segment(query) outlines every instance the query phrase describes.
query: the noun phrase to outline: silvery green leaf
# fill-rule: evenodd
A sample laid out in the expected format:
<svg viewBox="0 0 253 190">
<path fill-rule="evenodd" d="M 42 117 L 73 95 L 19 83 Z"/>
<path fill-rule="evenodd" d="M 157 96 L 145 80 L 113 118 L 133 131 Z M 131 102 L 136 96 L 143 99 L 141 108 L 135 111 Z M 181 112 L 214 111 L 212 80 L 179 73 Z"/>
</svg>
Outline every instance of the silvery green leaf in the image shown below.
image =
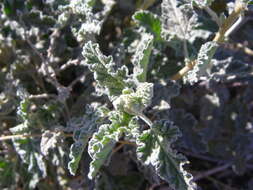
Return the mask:
<svg viewBox="0 0 253 190">
<path fill-rule="evenodd" d="M 192 176 L 183 169 L 183 165 L 187 162 L 186 158 L 182 155 L 177 153 L 176 151 L 172 149 L 171 145 L 180 135 L 178 128 L 174 126 L 173 122 L 167 121 L 160 121 L 154 123 L 151 129 L 145 131 L 140 134 L 137 140 L 137 157 L 147 165 L 152 164 L 150 165 L 154 166 L 159 176 L 166 181 L 171 185 L 173 189 L 178 190 L 192 190 L 196 189 L 196 185 L 192 181 Z"/>
<path fill-rule="evenodd" d="M 91 13 L 90 12 L 92 11 L 92 8 L 96 0 L 76 0 L 74 1 L 70 1 L 69 7 L 70 6 L 74 14 L 86 15 Z"/>
<path fill-rule="evenodd" d="M 201 46 L 197 58 L 196 63 L 192 70 L 190 70 L 184 78 L 184 80 L 192 84 L 193 83 L 197 82 L 205 77 L 209 75 L 210 70 L 212 66 L 211 62 L 214 55 L 218 47 L 218 44 L 215 42 L 208 42 Z"/>
<path fill-rule="evenodd" d="M 180 39 L 185 39 L 190 35 L 190 31 L 192 27 L 192 22 L 195 22 L 196 19 L 191 10 L 191 8 L 188 3 L 184 1 L 170 0 L 163 0 L 162 5 L 162 18 L 161 16 L 162 22 L 162 34 L 166 39 L 166 35 L 176 36 Z"/>
<path fill-rule="evenodd" d="M 18 108 L 17 113 L 21 118 L 21 119 L 25 121 L 26 120 L 28 119 L 28 114 L 30 102 L 29 103 L 28 99 L 23 99 L 20 103 L 19 107 Z"/>
<path fill-rule="evenodd" d="M 135 13 L 133 16 L 134 21 L 138 23 L 141 27 L 145 28 L 145 31 L 150 33 L 154 35 L 156 41 L 161 39 L 161 31 L 162 29 L 161 22 L 158 16 L 149 11 L 143 10 L 141 10 L 136 12 Z"/>
<path fill-rule="evenodd" d="M 187 41 L 191 44 L 198 38 L 206 38 L 211 34 L 210 31 L 204 30 L 206 29 L 201 29 L 201 23 L 197 21 L 199 21 L 199 17 L 193 10 L 191 5 L 189 1 L 185 0 L 180 1 L 176 0 L 163 0 L 162 5 L 162 14 L 161 18 L 162 24 L 162 37 L 169 42 L 177 45 L 177 47 L 179 43 L 187 45 Z M 183 48 L 183 45 L 181 45 L 181 48 Z"/>
<path fill-rule="evenodd" d="M 132 62 L 134 66 L 134 71 L 133 75 L 141 82 L 145 82 L 147 77 L 148 66 L 149 60 L 153 46 L 153 37 L 151 34 L 145 33 L 143 35 L 142 33 L 141 39 L 134 54 L 132 58 Z"/>
<path fill-rule="evenodd" d="M 153 94 L 153 85 L 154 84 L 145 82 L 146 83 L 139 83 L 135 92 L 132 90 L 125 89 L 123 92 L 123 94 L 113 101 L 114 108 L 117 110 L 123 111 L 129 113 L 127 114 L 136 115 L 140 115 L 146 107 L 150 105 L 152 100 Z"/>
<path fill-rule="evenodd" d="M 41 153 L 45 156 L 47 156 L 49 154 L 49 150 L 52 149 L 56 148 L 58 143 L 62 142 L 62 138 L 63 134 L 59 131 L 60 132 L 53 132 L 48 130 L 46 131 L 42 134 L 41 142 L 40 143 Z"/>
<path fill-rule="evenodd" d="M 192 4 L 195 5 L 196 5 L 201 8 L 205 6 L 209 6 L 216 0 L 192 0 Z"/>
<path fill-rule="evenodd" d="M 111 121 L 111 124 L 104 124 L 100 126 L 98 132 L 94 133 L 90 141 L 89 140 L 88 152 L 92 160 L 90 164 L 90 170 L 88 176 L 92 180 L 97 174 L 102 165 L 104 165 L 110 158 L 111 153 L 113 148 L 117 142 L 124 132 L 128 131 L 128 124 L 131 118 L 131 116 L 124 112 L 112 111 L 110 114 L 109 120 Z"/>
<path fill-rule="evenodd" d="M 87 145 L 89 138 L 91 135 L 92 134 L 88 133 L 84 130 L 82 131 L 80 131 L 80 135 L 78 140 L 74 143 L 71 145 L 70 149 L 70 153 L 69 158 L 70 156 L 70 162 L 69 160 L 68 166 L 69 172 L 73 175 L 75 175 L 79 165 L 80 159 L 81 161 L 82 154 Z"/>
<path fill-rule="evenodd" d="M 16 151 L 20 157 L 23 163 L 27 164 L 28 166 L 28 171 L 33 174 L 38 176 L 38 178 L 45 178 L 47 175 L 46 163 L 43 159 L 43 157 L 39 151 L 38 152 L 39 148 L 38 149 L 39 145 L 38 141 L 36 141 L 36 139 L 25 138 L 27 139 L 13 139 L 13 144 Z M 22 135 L 30 131 L 29 125 L 27 121 L 27 120 L 23 123 L 18 125 L 10 129 L 13 135 Z"/>
<path fill-rule="evenodd" d="M 97 108 L 97 106 L 94 107 L 93 108 L 91 104 L 90 106 L 86 108 L 86 113 L 83 117 L 77 118 L 73 118 L 69 123 L 70 126 L 71 124 L 71 128 L 74 128 L 74 133 L 73 138 L 75 142 L 71 145 L 70 150 L 70 160 L 68 164 L 68 168 L 71 174 L 75 175 L 79 165 L 83 152 L 85 149 L 88 143 L 89 139 L 92 135 L 97 129 L 98 127 L 102 122 L 104 116 L 100 114 L 101 112 L 100 108 L 102 107 Z"/>
<path fill-rule="evenodd" d="M 101 0 L 76 0 L 74 1 L 70 1 L 69 5 L 64 8 L 68 10 L 64 10 L 60 18 L 61 22 L 67 20 L 71 16 L 70 14 L 66 14 L 66 11 L 70 11 L 72 15 L 76 15 L 78 17 L 76 17 L 79 22 L 79 27 L 74 26 L 73 28 L 72 26 L 72 31 L 76 36 L 78 41 L 81 42 L 85 41 L 86 38 L 87 40 L 87 34 L 99 34 L 101 30 L 103 24 L 115 3 L 113 0 L 105 0 L 107 1 Z M 101 3 L 100 11 L 93 11 L 94 7 L 97 2 Z"/>
<path fill-rule="evenodd" d="M 115 96 L 119 96 L 124 88 L 129 86 L 130 84 L 125 81 L 126 80 L 128 75 L 128 71 L 127 67 L 123 66 L 120 68 L 116 69 L 116 65 L 113 61 L 111 56 L 107 56 L 103 55 L 101 51 L 99 49 L 99 45 L 90 41 L 89 42 L 85 44 L 84 48 L 82 53 L 85 59 L 85 62 L 88 66 L 91 71 L 94 72 L 94 77 L 98 84 L 100 88 L 104 89 L 106 94 L 110 97 L 108 98 L 114 98 Z"/>
</svg>

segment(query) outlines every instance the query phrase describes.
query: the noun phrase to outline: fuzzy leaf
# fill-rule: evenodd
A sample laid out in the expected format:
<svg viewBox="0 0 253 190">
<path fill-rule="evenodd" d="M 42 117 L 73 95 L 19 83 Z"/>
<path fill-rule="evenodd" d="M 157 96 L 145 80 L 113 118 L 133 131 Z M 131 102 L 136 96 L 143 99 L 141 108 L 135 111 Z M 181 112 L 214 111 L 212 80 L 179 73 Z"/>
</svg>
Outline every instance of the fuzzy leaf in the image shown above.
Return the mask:
<svg viewBox="0 0 253 190">
<path fill-rule="evenodd" d="M 28 165 L 28 171 L 33 174 L 38 175 L 39 178 L 43 178 L 47 176 L 46 165 L 45 160 L 44 162 L 43 157 L 40 153 L 36 147 L 36 145 L 40 146 L 39 145 L 37 141 L 32 139 L 26 138 L 28 139 L 15 139 L 13 140 L 13 144 L 17 153 L 18 153 L 22 161 L 23 162 Z M 9 130 L 15 135 L 18 135 L 27 133 L 30 130 L 29 125 L 27 121 L 25 121 L 25 122 L 14 127 Z"/>
<path fill-rule="evenodd" d="M 100 109 L 99 109 L 95 111 L 96 107 L 92 108 L 91 106 L 87 107 L 86 114 L 84 117 L 80 118 L 74 118 L 70 121 L 72 128 L 75 128 L 73 137 L 75 142 L 71 145 L 70 150 L 70 160 L 68 164 L 68 168 L 71 174 L 75 175 L 79 165 L 83 152 L 85 149 L 88 143 L 89 139 L 96 130 L 101 123 L 99 120 L 101 120 L 103 116 L 101 115 L 100 114 Z"/>
<path fill-rule="evenodd" d="M 195 6 L 197 6 L 201 8 L 205 6 L 209 6 L 216 0 L 203 0 L 205 1 L 201 0 L 192 0 L 192 4 Z"/>
<path fill-rule="evenodd" d="M 201 46 L 197 58 L 197 62 L 193 69 L 188 72 L 186 78 L 185 76 L 185 80 L 191 83 L 195 83 L 209 75 L 210 70 L 211 66 L 212 66 L 211 61 L 218 47 L 218 44 L 215 42 L 208 42 Z"/>
<path fill-rule="evenodd" d="M 90 42 L 86 43 L 83 49 L 83 53 L 82 53 L 85 59 L 85 62 L 88 66 L 91 71 L 94 72 L 94 77 L 96 81 L 97 81 L 100 88 L 104 89 L 106 94 L 110 97 L 114 97 L 120 95 L 122 91 L 125 87 L 130 86 L 125 82 L 127 75 L 128 77 L 128 71 L 127 67 L 123 66 L 120 68 L 116 70 L 116 66 L 112 59 L 112 57 L 103 55 L 101 51 L 99 49 L 99 45 L 94 43 Z"/>
<path fill-rule="evenodd" d="M 138 158 L 146 164 L 150 164 L 154 166 L 158 174 L 161 178 L 165 180 L 176 190 L 191 190 L 195 189 L 195 184 L 191 180 L 192 176 L 183 169 L 183 165 L 187 162 L 186 158 L 182 155 L 175 152 L 175 150 L 172 150 L 171 145 L 180 135 L 178 128 L 174 126 L 172 122 L 167 121 L 163 121 L 165 120 L 154 123 L 151 129 L 145 131 L 141 134 L 137 140 L 137 154 Z"/>
<path fill-rule="evenodd" d="M 110 113 L 110 118 L 111 124 L 105 124 L 100 126 L 98 132 L 94 133 L 90 141 L 89 140 L 88 152 L 91 158 L 92 158 L 92 162 L 90 164 L 90 170 L 88 176 L 92 180 L 97 174 L 102 165 L 104 165 L 106 161 L 108 161 L 112 152 L 112 149 L 123 133 L 127 131 L 127 127 L 129 122 L 131 118 L 131 116 L 126 113 L 114 111 L 113 111 L 111 112 Z"/>
<path fill-rule="evenodd" d="M 159 18 L 159 17 L 151 12 L 145 10 L 141 10 L 136 12 L 135 13 L 133 16 L 134 21 L 138 23 L 138 25 L 139 25 L 145 28 L 146 32 L 149 32 L 154 35 L 156 41 L 161 39 L 161 28 L 162 28 L 160 19 Z"/>
<path fill-rule="evenodd" d="M 46 156 L 49 154 L 49 150 L 52 149 L 56 148 L 58 143 L 62 142 L 62 138 L 63 134 L 60 132 L 52 132 L 48 130 L 46 131 L 42 134 L 42 136 L 40 145 L 41 149 L 41 153 Z"/>
<path fill-rule="evenodd" d="M 194 49 L 192 45 L 195 40 L 199 38 L 204 39 L 208 38 L 212 34 L 201 26 L 203 23 L 199 22 L 200 17 L 194 12 L 190 3 L 188 0 L 180 0 L 182 1 L 174 0 L 163 0 L 162 5 L 162 14 L 161 18 L 162 24 L 162 37 L 170 43 L 168 44 L 178 52 L 177 46 L 181 49 L 185 46 L 190 46 L 187 48 L 189 52 L 189 50 Z"/>
<path fill-rule="evenodd" d="M 118 97 L 114 102 L 113 100 L 113 104 L 116 110 L 118 110 L 126 112 L 129 114 L 134 115 L 140 115 L 146 107 L 150 105 L 153 95 L 153 84 L 151 83 L 140 83 L 137 87 L 136 93 L 131 90 L 127 90 L 129 89 L 124 90 L 122 95 Z"/>
<path fill-rule="evenodd" d="M 182 137 L 180 138 L 179 143 L 182 143 L 185 148 L 190 149 L 194 152 L 198 153 L 202 153 L 207 151 L 207 145 L 202 135 L 196 129 L 197 121 L 192 114 L 188 113 L 185 113 L 185 111 L 181 109 L 174 109 L 169 113 L 169 117 L 180 130 L 182 133 Z"/>
<path fill-rule="evenodd" d="M 199 37 L 204 36 L 202 30 L 198 30 L 197 28 L 199 24 L 197 21 L 198 21 L 198 17 L 196 13 L 194 13 L 190 4 L 187 0 L 177 1 L 179 0 L 163 0 L 162 5 L 162 15 L 161 19 L 162 23 L 162 35 L 165 39 L 169 41 L 174 38 L 175 40 L 175 35 L 178 40 L 187 40 L 192 42 L 193 41 L 192 36 L 196 37 L 199 36 Z M 198 35 L 196 34 L 199 33 Z"/>
<path fill-rule="evenodd" d="M 132 62 L 134 66 L 134 75 L 140 82 L 144 82 L 148 79 L 146 79 L 147 75 L 148 67 L 149 60 L 153 46 L 153 36 L 149 34 L 143 34 L 141 38 L 141 40 L 137 47 L 136 51 L 132 59 Z"/>
</svg>

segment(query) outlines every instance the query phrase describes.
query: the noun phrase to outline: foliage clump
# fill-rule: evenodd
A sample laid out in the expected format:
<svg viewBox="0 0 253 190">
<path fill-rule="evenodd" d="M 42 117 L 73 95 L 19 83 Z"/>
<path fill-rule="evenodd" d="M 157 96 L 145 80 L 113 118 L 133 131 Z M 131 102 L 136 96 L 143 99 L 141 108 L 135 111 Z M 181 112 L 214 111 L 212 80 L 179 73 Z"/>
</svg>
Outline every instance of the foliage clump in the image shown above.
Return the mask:
<svg viewBox="0 0 253 190">
<path fill-rule="evenodd" d="M 0 189 L 97 189 L 101 190 L 122 189 L 134 190 L 163 188 L 177 190 L 218 189 L 251 189 L 253 179 L 250 174 L 252 158 L 253 132 L 252 104 L 253 102 L 252 47 L 251 25 L 247 25 L 247 18 L 252 16 L 252 1 L 244 0 L 231 1 L 205 0 L 165 0 L 159 1 L 149 0 L 127 1 L 101 0 L 45 0 L 2 0 L 0 6 L 0 125 Z"/>
</svg>

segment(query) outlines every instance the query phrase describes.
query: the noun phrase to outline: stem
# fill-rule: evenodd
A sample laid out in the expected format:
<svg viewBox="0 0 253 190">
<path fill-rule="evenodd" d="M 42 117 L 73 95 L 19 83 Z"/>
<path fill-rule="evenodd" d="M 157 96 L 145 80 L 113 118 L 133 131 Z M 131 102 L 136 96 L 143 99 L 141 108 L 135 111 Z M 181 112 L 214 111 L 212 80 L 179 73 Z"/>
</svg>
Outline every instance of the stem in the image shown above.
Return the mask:
<svg viewBox="0 0 253 190">
<path fill-rule="evenodd" d="M 195 65 L 196 65 L 197 61 L 195 60 L 193 61 L 192 61 L 186 64 L 186 66 L 184 67 L 177 73 L 171 77 L 171 80 L 178 80 L 182 78 L 188 71 L 192 70 Z"/>
<path fill-rule="evenodd" d="M 144 1 L 140 8 L 141 9 L 145 10 L 152 6 L 156 1 L 157 0 L 144 0 Z"/>
<path fill-rule="evenodd" d="M 112 150 L 112 153 L 115 153 L 121 149 L 125 144 L 120 144 L 119 146 L 115 147 L 116 148 Z"/>
<path fill-rule="evenodd" d="M 45 94 L 31 95 L 27 98 L 32 99 L 43 99 L 52 98 L 56 98 L 56 95 L 52 94 L 51 94 L 43 93 Z"/>
<path fill-rule="evenodd" d="M 42 137 L 42 134 L 22 134 L 18 135 L 14 135 L 2 136 L 0 137 L 0 141 L 2 141 L 16 139 L 31 138 Z M 74 135 L 72 134 L 64 134 L 65 137 L 71 137 Z"/>
<path fill-rule="evenodd" d="M 238 20 L 226 31 L 225 36 L 226 37 L 230 36 L 230 35 L 243 25 L 246 21 L 243 16 L 240 16 Z"/>
<path fill-rule="evenodd" d="M 226 32 L 231 28 L 236 21 L 240 15 L 245 9 L 244 5 L 240 3 L 237 3 L 235 6 L 235 8 L 231 14 L 225 20 L 213 40 L 215 42 L 220 43 L 224 42 Z M 171 80 L 178 80 L 180 79 L 197 64 L 197 61 L 195 60 L 193 61 L 192 61 L 190 65 L 188 64 L 184 67 L 177 73 L 171 77 Z"/>
<path fill-rule="evenodd" d="M 225 34 L 236 21 L 240 15 L 242 11 L 246 10 L 245 9 L 244 5 L 240 3 L 237 3 L 234 10 L 229 16 L 223 23 L 218 32 L 213 40 L 215 42 L 216 42 L 220 43 L 224 41 Z"/>
<path fill-rule="evenodd" d="M 211 17 L 216 23 L 220 28 L 221 26 L 222 25 L 220 20 L 216 13 L 210 8 L 208 6 L 204 6 L 203 8 Z"/>
<path fill-rule="evenodd" d="M 220 166 L 217 167 L 207 171 L 199 174 L 195 176 L 193 180 L 196 181 L 201 180 L 199 179 L 205 178 L 216 173 L 223 171 L 229 168 L 230 166 L 231 168 L 232 163 L 227 163 L 227 164 Z"/>
<path fill-rule="evenodd" d="M 152 121 L 143 114 L 139 114 L 138 116 L 147 124 L 148 124 L 151 129 L 153 124 Z"/>
<path fill-rule="evenodd" d="M 249 48 L 244 46 L 243 44 L 239 43 L 238 44 L 237 42 L 236 47 L 243 50 L 244 52 L 245 53 L 251 56 L 253 56 L 253 50 Z"/>
<path fill-rule="evenodd" d="M 118 142 L 118 143 L 123 144 L 136 146 L 136 143 L 128 141 L 121 140 L 119 141 Z"/>
</svg>

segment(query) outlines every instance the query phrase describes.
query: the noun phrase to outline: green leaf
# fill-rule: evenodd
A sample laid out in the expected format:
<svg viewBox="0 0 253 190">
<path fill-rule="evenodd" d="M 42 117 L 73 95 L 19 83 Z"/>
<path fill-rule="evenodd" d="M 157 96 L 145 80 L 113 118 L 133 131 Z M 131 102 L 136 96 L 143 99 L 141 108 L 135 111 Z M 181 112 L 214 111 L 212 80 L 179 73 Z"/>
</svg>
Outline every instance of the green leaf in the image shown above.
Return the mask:
<svg viewBox="0 0 253 190">
<path fill-rule="evenodd" d="M 5 158 L 4 159 L 1 155 L 0 160 L 0 188 L 3 189 L 4 189 L 4 187 L 8 186 L 10 189 L 10 185 L 11 186 L 14 185 L 14 187 L 12 188 L 15 189 L 15 186 L 13 183 L 13 182 L 15 179 L 15 174 L 16 172 L 14 171 L 13 164 L 12 162 Z"/>
<path fill-rule="evenodd" d="M 20 103 L 20 104 L 18 108 L 17 113 L 21 118 L 21 119 L 25 121 L 26 120 L 28 119 L 29 108 L 30 102 L 29 103 L 28 99 L 23 99 Z"/>
<path fill-rule="evenodd" d="M 145 28 L 146 32 L 149 32 L 154 35 L 156 41 L 162 40 L 161 39 L 161 31 L 162 29 L 161 22 L 158 16 L 149 11 L 143 10 L 142 10 L 135 12 L 135 14 L 133 16 L 134 21 L 138 23 L 137 24 Z"/>
<path fill-rule="evenodd" d="M 112 8 L 115 3 L 113 0 L 108 0 L 99 2 L 101 6 L 100 5 L 99 10 L 93 10 L 98 7 L 94 5 L 98 2 L 95 0 L 76 0 L 74 1 L 70 1 L 69 5 L 65 7 L 66 11 L 64 11 L 60 17 L 61 17 L 61 23 L 67 23 L 65 22 L 70 16 L 71 15 L 76 15 L 76 20 L 78 20 L 80 24 L 80 27 L 75 28 L 75 27 L 72 28 L 79 42 L 83 42 L 86 41 L 88 35 L 86 34 L 99 34 L 101 30 L 103 23 L 106 19 L 112 9 Z M 67 13 L 68 10 L 70 10 L 70 13 Z"/>
<path fill-rule="evenodd" d="M 76 142 L 72 144 L 70 148 L 70 156 L 69 154 L 70 160 L 68 164 L 68 168 L 71 174 L 74 175 L 75 175 L 79 165 L 80 159 L 81 161 L 82 154 L 88 143 L 89 139 L 89 138 L 92 134 L 89 132 L 87 132 L 87 129 L 83 128 L 79 129 L 81 130 L 75 131 L 75 133 L 79 133 L 79 135 L 75 134 L 76 138 L 75 141 Z"/>
<path fill-rule="evenodd" d="M 113 102 L 114 107 L 116 110 L 123 111 L 129 114 L 134 115 L 138 115 L 142 114 L 143 110 L 148 106 L 152 103 L 151 102 L 153 95 L 153 83 L 149 83 L 145 82 L 146 83 L 139 83 L 139 85 L 137 87 L 136 92 L 130 89 L 126 89 L 124 90 L 122 95 L 121 95 L 116 99 Z"/>
<path fill-rule="evenodd" d="M 121 94 L 123 89 L 128 86 L 130 85 L 124 80 L 126 80 L 128 75 L 128 71 L 127 67 L 123 66 L 120 68 L 116 70 L 115 68 L 116 66 L 112 59 L 112 57 L 103 55 L 101 51 L 99 49 L 99 45 L 90 41 L 89 42 L 85 44 L 84 48 L 82 53 L 85 59 L 85 62 L 88 66 L 90 70 L 94 73 L 94 77 L 97 82 L 99 86 L 99 88 L 104 89 L 104 93 L 105 93 L 111 98 L 112 98 Z"/>
<path fill-rule="evenodd" d="M 100 126 L 98 132 L 94 133 L 90 141 L 89 140 L 88 152 L 91 158 L 92 158 L 92 162 L 90 164 L 90 170 L 88 176 L 92 180 L 97 174 L 99 170 L 110 158 L 111 153 L 113 148 L 123 133 L 127 131 L 127 127 L 129 122 L 131 118 L 131 116 L 124 112 L 112 111 L 110 114 L 109 120 L 111 121 L 111 124 L 105 124 Z"/>
<path fill-rule="evenodd" d="M 197 121 L 193 115 L 189 113 L 187 113 L 182 109 L 172 109 L 168 115 L 169 115 L 169 117 L 180 130 L 182 132 L 182 136 L 178 141 L 178 143 L 182 144 L 183 146 L 184 147 L 197 153 L 203 153 L 207 151 L 207 143 L 205 142 L 203 137 L 199 131 L 198 132 L 196 128 L 197 124 Z"/>
<path fill-rule="evenodd" d="M 173 43 L 172 47 L 178 46 L 178 44 L 183 43 L 188 46 L 187 41 L 191 44 L 198 38 L 202 39 L 206 39 L 210 36 L 211 32 L 202 28 L 201 25 L 200 18 L 195 11 L 193 11 L 192 7 L 189 1 L 187 0 L 177 1 L 179 0 L 163 0 L 162 5 L 162 13 L 161 17 L 162 27 L 162 37 L 167 41 L 170 43 Z M 187 49 L 192 49 L 192 47 L 191 47 Z M 180 47 L 183 48 L 183 46 Z"/>
<path fill-rule="evenodd" d="M 14 145 L 16 151 L 19 155 L 22 161 L 23 162 L 28 165 L 28 171 L 33 174 L 38 176 L 38 178 L 44 178 L 47 176 L 46 165 L 45 160 L 44 162 L 43 157 L 39 151 L 39 142 L 34 139 L 27 138 L 25 139 L 14 139 L 13 142 L 13 147 Z M 27 120 L 25 122 L 10 129 L 11 133 L 15 135 L 22 135 L 30 131 L 30 128 L 28 123 Z"/>
<path fill-rule="evenodd" d="M 195 6 L 197 6 L 201 8 L 205 6 L 209 6 L 216 0 L 203 0 L 205 1 L 201 0 L 192 0 L 192 4 Z"/>
<path fill-rule="evenodd" d="M 205 79 L 205 77 L 209 75 L 210 68 L 212 67 L 211 61 L 218 47 L 218 44 L 215 42 L 210 41 L 212 42 L 208 42 L 202 45 L 199 51 L 197 58 L 197 62 L 193 69 L 188 72 L 185 78 L 186 81 L 192 83 L 198 82 L 199 80 L 204 79 Z"/>
<path fill-rule="evenodd" d="M 150 164 L 154 166 L 159 176 L 166 181 L 176 190 L 192 190 L 197 189 L 195 185 L 192 181 L 192 176 L 183 169 L 183 165 L 188 162 L 183 155 L 176 153 L 176 151 L 172 149 L 171 145 L 180 135 L 178 128 L 174 126 L 172 122 L 161 120 L 161 121 L 154 123 L 151 129 L 145 131 L 141 134 L 137 140 L 137 157 L 147 165 Z"/>
<path fill-rule="evenodd" d="M 60 142 L 63 143 L 63 138 L 62 138 L 64 134 L 63 135 L 60 131 L 56 132 L 51 131 L 47 130 L 44 132 L 43 132 L 40 145 L 41 151 L 41 153 L 45 156 L 49 155 L 50 148 L 51 149 L 55 149 Z"/>
<path fill-rule="evenodd" d="M 75 175 L 79 165 L 83 152 L 85 149 L 88 143 L 89 139 L 96 130 L 101 123 L 103 119 L 104 115 L 102 115 L 101 110 L 103 111 L 105 107 L 101 107 L 97 108 L 96 106 L 91 105 L 86 109 L 86 113 L 84 117 L 76 118 L 71 119 L 71 120 L 68 125 L 71 125 L 72 128 L 75 128 L 73 137 L 75 142 L 71 145 L 70 150 L 70 160 L 68 164 L 68 168 L 71 174 Z"/>
<path fill-rule="evenodd" d="M 162 23 L 162 32 L 164 37 L 166 38 L 166 35 L 176 36 L 180 39 L 186 39 L 189 34 L 188 32 L 191 30 L 192 26 L 193 19 L 195 15 L 191 14 L 185 14 L 189 12 L 190 8 L 187 3 L 183 2 L 185 1 L 180 2 L 176 0 L 163 0 L 162 5 L 162 15 L 161 19 Z"/>
<path fill-rule="evenodd" d="M 149 60 L 153 46 L 153 36 L 149 34 L 143 33 L 145 34 L 142 34 L 140 43 L 138 45 L 135 54 L 133 55 L 132 62 L 134 66 L 134 75 L 140 82 L 144 82 L 147 80 L 147 76 L 148 66 Z"/>
</svg>

